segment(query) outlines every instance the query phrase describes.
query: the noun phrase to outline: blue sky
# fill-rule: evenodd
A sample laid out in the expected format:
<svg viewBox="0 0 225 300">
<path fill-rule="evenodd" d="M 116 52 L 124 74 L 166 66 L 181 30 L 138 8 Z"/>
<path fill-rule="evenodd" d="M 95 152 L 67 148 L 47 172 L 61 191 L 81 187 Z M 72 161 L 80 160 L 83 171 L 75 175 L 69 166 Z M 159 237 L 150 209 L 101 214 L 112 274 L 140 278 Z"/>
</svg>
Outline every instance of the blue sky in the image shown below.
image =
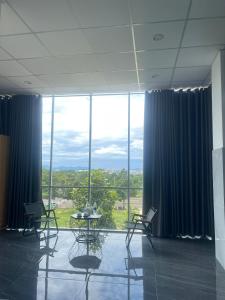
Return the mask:
<svg viewBox="0 0 225 300">
<path fill-rule="evenodd" d="M 127 140 L 128 132 L 128 99 L 127 95 L 105 95 L 103 96 L 94 96 L 92 104 L 92 150 L 91 154 L 92 160 L 91 164 L 93 168 L 101 168 L 115 170 L 127 168 L 127 162 L 128 144 Z M 89 147 L 89 98 L 85 96 L 77 97 L 58 97 L 55 101 L 54 128 L 53 159 L 53 169 L 71 169 L 88 168 L 89 155 L 88 151 Z M 142 169 L 143 137 L 144 101 L 144 94 L 131 95 L 131 106 L 130 123 L 131 129 L 130 133 L 131 141 L 130 145 L 131 163 L 131 169 Z M 51 102 L 50 98 L 44 98 L 43 103 L 43 144 L 42 151 L 43 167 L 49 166 L 50 146 L 51 112 Z"/>
</svg>

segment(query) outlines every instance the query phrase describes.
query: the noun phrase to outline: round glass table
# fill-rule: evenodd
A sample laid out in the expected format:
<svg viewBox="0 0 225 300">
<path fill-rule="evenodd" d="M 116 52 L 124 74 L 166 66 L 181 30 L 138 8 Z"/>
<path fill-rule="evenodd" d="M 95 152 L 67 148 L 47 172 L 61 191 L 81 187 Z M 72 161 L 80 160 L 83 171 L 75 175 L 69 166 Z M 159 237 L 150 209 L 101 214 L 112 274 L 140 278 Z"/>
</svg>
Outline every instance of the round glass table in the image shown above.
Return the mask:
<svg viewBox="0 0 225 300">
<path fill-rule="evenodd" d="M 77 242 L 83 243 L 88 242 L 94 242 L 97 238 L 96 231 L 92 229 L 91 228 L 91 222 L 99 220 L 102 216 L 103 215 L 97 214 L 91 214 L 87 216 L 84 216 L 84 214 L 78 214 L 76 213 L 70 216 L 70 227 L 72 228 L 73 221 L 75 220 L 86 221 L 87 225 L 87 229 L 85 229 L 79 232 L 78 236 L 76 238 Z"/>
</svg>

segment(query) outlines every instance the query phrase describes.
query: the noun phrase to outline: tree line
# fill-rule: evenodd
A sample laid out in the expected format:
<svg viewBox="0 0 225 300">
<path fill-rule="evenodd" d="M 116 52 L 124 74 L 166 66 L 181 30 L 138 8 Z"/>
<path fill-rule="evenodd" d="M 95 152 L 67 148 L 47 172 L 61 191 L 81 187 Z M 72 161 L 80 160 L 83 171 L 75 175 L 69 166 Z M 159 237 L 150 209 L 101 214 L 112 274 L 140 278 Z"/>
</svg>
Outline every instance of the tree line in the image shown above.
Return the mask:
<svg viewBox="0 0 225 300">
<path fill-rule="evenodd" d="M 103 216 L 101 219 L 102 226 L 106 228 L 111 228 L 115 227 L 114 221 L 112 217 L 112 212 L 115 205 L 116 201 L 124 201 L 127 199 L 128 179 L 127 170 L 123 169 L 119 171 L 108 171 L 101 169 L 96 169 L 91 171 L 91 178 L 90 176 L 91 183 L 90 206 L 97 205 L 98 212 Z M 59 170 L 57 171 L 53 171 L 52 178 L 53 185 L 52 194 L 52 199 L 59 198 L 68 199 L 73 201 L 74 208 L 80 212 L 86 206 L 89 196 L 88 184 L 89 182 L 89 173 L 85 170 L 80 171 L 68 170 Z M 130 197 L 138 197 L 141 193 L 143 181 L 142 174 L 140 173 L 132 173 L 129 180 L 130 188 Z M 48 199 L 48 187 L 49 179 L 49 171 L 43 168 L 42 175 L 42 195 L 43 199 Z"/>
</svg>

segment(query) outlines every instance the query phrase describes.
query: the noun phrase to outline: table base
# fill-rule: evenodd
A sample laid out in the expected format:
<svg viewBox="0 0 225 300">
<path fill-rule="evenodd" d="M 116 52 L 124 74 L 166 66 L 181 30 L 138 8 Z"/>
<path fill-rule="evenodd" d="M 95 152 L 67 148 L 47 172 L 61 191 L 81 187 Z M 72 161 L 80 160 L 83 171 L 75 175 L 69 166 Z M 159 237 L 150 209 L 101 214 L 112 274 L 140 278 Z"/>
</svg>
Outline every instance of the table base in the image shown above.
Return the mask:
<svg viewBox="0 0 225 300">
<path fill-rule="evenodd" d="M 83 234 L 79 234 L 76 238 L 76 241 L 80 243 L 86 243 L 95 242 L 97 240 L 97 236 L 93 234 L 89 233 L 81 233 Z"/>
</svg>

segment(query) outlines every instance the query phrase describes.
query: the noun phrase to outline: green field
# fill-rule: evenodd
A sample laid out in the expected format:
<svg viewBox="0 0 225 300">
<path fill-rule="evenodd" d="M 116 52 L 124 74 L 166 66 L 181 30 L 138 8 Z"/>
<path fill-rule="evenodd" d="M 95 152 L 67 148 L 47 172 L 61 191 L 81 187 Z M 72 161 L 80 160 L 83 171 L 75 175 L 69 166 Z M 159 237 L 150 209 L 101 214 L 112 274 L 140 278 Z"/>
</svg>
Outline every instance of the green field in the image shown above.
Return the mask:
<svg viewBox="0 0 225 300">
<path fill-rule="evenodd" d="M 71 214 L 75 213 L 75 209 L 73 208 L 58 208 L 55 210 L 58 224 L 59 227 L 64 228 L 69 228 L 70 226 L 69 222 Z M 115 226 L 116 227 L 111 229 L 124 229 L 126 228 L 127 214 L 127 210 L 119 210 L 113 209 L 112 213 L 113 219 Z M 79 222 L 78 226 L 81 225 Z"/>
</svg>

